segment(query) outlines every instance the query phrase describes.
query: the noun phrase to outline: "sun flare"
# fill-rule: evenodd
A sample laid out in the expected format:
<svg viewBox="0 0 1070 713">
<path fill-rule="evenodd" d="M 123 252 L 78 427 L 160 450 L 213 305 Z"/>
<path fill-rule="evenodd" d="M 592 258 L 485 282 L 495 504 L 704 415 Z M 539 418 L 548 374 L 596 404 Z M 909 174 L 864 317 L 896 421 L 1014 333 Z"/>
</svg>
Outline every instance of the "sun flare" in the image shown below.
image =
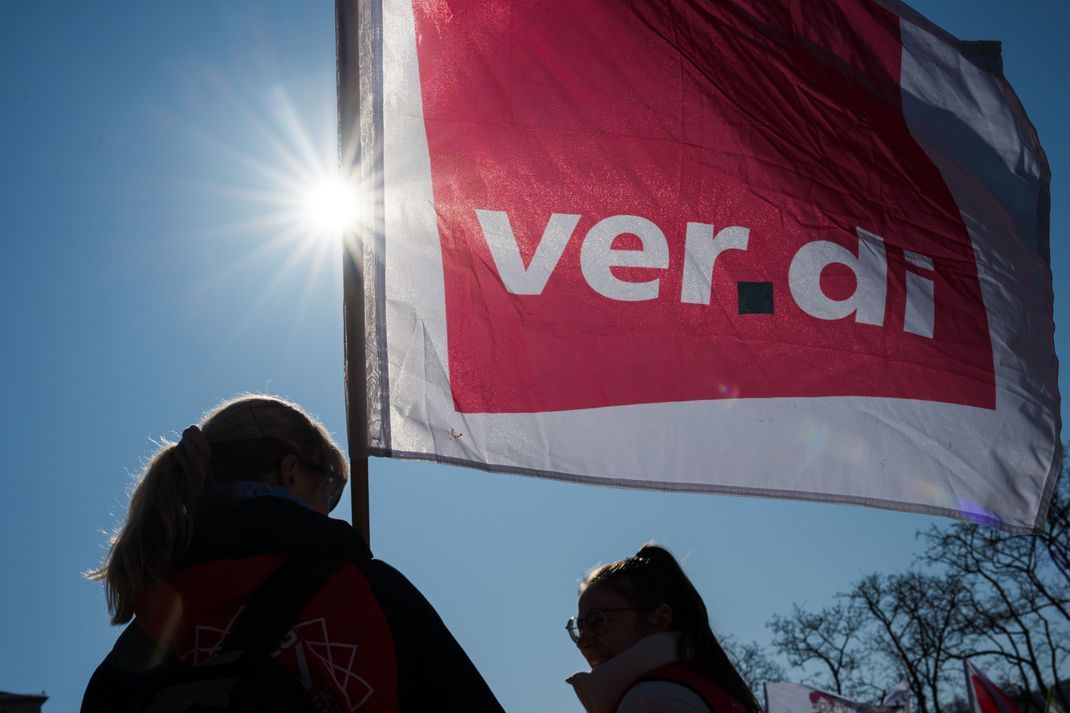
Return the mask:
<svg viewBox="0 0 1070 713">
<path fill-rule="evenodd" d="M 375 177 L 358 178 L 356 156 L 339 153 L 336 101 L 333 80 L 328 91 L 322 91 L 320 107 L 302 91 L 297 102 L 284 87 L 276 87 L 264 95 L 264 103 L 252 105 L 242 102 L 237 91 L 222 83 L 217 99 L 237 121 L 225 137 L 203 136 L 218 153 L 221 161 L 219 175 L 238 176 L 237 182 L 205 182 L 197 188 L 213 199 L 233 203 L 232 219 L 205 226 L 201 236 L 205 241 L 220 242 L 234 258 L 205 275 L 206 286 L 221 285 L 239 275 L 256 275 L 260 290 L 223 349 L 239 341 L 245 328 L 282 298 L 295 305 L 293 312 L 293 334 L 304 328 L 309 314 L 323 309 L 324 300 L 335 300 L 341 295 L 344 257 L 368 230 L 366 204 L 372 194 L 367 187 L 376 185 Z"/>
<path fill-rule="evenodd" d="M 308 185 L 303 192 L 302 201 L 302 216 L 309 230 L 315 236 L 326 239 L 339 239 L 348 231 L 356 227 L 359 215 L 357 190 L 353 183 L 339 176 L 332 176 Z"/>
</svg>

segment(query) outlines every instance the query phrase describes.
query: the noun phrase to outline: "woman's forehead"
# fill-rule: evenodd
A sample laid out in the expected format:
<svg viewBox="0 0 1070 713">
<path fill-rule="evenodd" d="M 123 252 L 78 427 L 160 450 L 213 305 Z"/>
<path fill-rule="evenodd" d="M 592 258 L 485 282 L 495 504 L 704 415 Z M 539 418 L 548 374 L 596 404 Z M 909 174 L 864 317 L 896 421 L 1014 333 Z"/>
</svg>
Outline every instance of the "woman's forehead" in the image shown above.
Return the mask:
<svg viewBox="0 0 1070 713">
<path fill-rule="evenodd" d="M 596 584 L 586 588 L 579 598 L 578 603 L 579 614 L 583 617 L 589 610 L 601 608 L 607 609 L 630 606 L 631 602 L 626 596 L 606 586 Z"/>
</svg>

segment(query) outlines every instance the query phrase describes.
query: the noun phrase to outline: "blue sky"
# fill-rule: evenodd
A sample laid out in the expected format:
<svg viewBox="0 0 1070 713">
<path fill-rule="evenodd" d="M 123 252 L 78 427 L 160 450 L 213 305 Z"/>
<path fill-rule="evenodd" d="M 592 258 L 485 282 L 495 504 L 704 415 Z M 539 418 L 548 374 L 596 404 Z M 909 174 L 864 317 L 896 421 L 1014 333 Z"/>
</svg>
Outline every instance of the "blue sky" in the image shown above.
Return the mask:
<svg viewBox="0 0 1070 713">
<path fill-rule="evenodd" d="M 304 240 L 290 212 L 302 175 L 321 172 L 334 163 L 334 12 L 331 2 L 60 3 L 11 0 L 0 5 L 0 156 L 0 241 L 0 318 L 5 337 L 0 354 L 5 495 L 0 540 L 0 690 L 49 693 L 48 711 L 76 710 L 84 684 L 119 632 L 108 624 L 101 588 L 81 577 L 104 553 L 104 533 L 120 522 L 132 477 L 160 437 L 173 437 L 215 403 L 244 391 L 265 391 L 288 396 L 314 410 L 344 443 L 340 260 L 336 246 Z M 919 547 L 914 534 L 939 519 L 852 507 L 726 497 L 611 490 L 423 464 L 374 460 L 371 485 L 373 550 L 405 572 L 431 599 L 509 711 L 581 710 L 563 679 L 584 664 L 562 628 L 574 609 L 577 577 L 597 562 L 623 557 L 651 538 L 679 554 L 709 605 L 717 630 L 744 640 L 768 641 L 765 621 L 796 603 L 820 606 L 863 573 L 905 567 Z M 1066 196 L 1060 176 L 1070 147 L 1065 137 L 1070 50 L 1064 36 L 1070 8 L 1062 2 L 928 1 L 913 5 L 960 38 L 1004 40 L 1005 69 L 1036 125 L 1053 169 L 1052 254 L 1057 300 L 1070 265 L 1064 233 Z M 1056 334 L 1058 350 L 1068 354 L 1065 332 Z M 350 516 L 345 499 L 335 516 Z M 1057 324 L 1067 308 L 1056 303 Z"/>
</svg>

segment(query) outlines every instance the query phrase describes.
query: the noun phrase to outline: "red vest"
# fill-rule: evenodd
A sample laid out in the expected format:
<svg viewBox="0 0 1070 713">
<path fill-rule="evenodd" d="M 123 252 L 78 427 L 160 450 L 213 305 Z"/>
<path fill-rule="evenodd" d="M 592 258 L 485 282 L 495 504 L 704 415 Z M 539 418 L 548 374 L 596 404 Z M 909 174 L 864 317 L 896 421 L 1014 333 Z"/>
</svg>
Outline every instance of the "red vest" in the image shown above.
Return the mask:
<svg viewBox="0 0 1070 713">
<path fill-rule="evenodd" d="M 682 664 L 678 662 L 649 671 L 627 687 L 615 706 L 614 710 L 618 709 L 623 698 L 634 686 L 647 681 L 666 681 L 678 684 L 686 687 L 702 698 L 711 713 L 745 713 L 745 708 L 737 700 L 730 696 L 718 685 L 701 674 L 691 671 Z"/>
</svg>

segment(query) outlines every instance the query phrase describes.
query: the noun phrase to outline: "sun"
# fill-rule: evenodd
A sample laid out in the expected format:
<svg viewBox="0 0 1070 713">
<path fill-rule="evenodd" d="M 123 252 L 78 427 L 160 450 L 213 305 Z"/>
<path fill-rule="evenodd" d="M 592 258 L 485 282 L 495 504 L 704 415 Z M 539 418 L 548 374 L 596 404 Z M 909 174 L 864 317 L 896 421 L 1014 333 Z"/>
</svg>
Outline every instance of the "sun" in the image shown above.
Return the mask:
<svg viewBox="0 0 1070 713">
<path fill-rule="evenodd" d="M 314 237 L 327 240 L 340 240 L 344 235 L 357 227 L 359 216 L 359 197 L 355 183 L 341 176 L 336 175 L 317 179 L 303 188 L 301 199 L 301 209 L 302 221 L 310 234 Z"/>
</svg>

